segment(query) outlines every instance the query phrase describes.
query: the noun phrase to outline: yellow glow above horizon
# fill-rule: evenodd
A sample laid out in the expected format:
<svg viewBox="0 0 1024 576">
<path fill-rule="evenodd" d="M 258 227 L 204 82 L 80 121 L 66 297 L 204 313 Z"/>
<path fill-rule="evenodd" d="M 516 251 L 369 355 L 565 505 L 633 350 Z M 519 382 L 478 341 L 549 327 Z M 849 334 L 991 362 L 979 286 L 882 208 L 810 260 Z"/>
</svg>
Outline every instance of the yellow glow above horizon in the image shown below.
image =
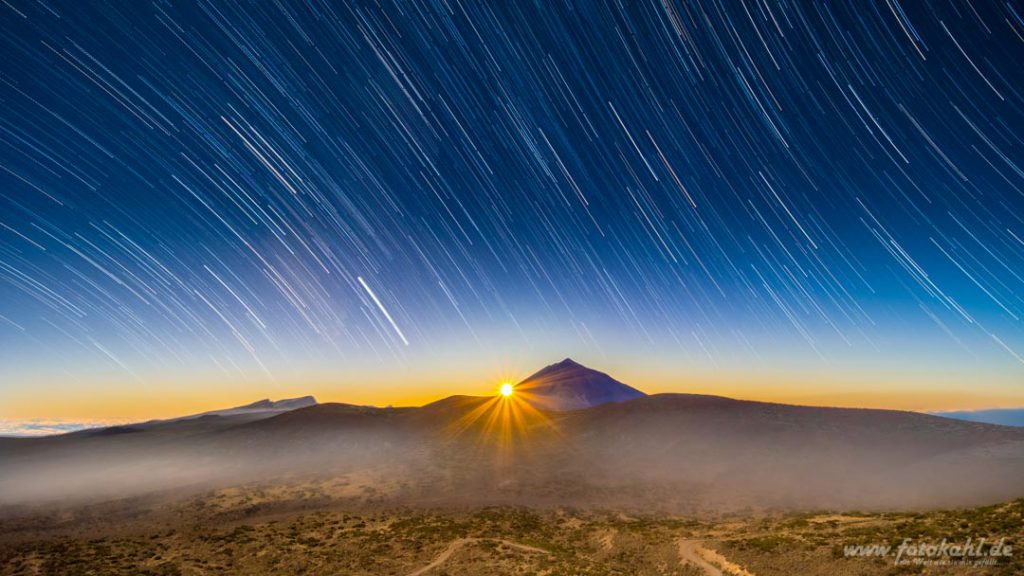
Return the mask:
<svg viewBox="0 0 1024 576">
<path fill-rule="evenodd" d="M 500 394 L 505 397 L 510 397 L 513 393 L 513 384 L 505 382 L 507 383 L 502 383 L 499 389 Z"/>
<path fill-rule="evenodd" d="M 0 420 L 133 421 L 175 417 L 248 404 L 263 398 L 278 399 L 314 395 L 318 401 L 365 405 L 420 406 L 451 395 L 488 396 L 506 404 L 531 398 L 530 390 L 513 385 L 552 358 L 524 352 L 514 360 L 493 359 L 486 356 L 440 356 L 409 366 L 306 367 L 285 373 L 273 380 L 201 371 L 151 374 L 140 374 L 144 381 L 111 373 L 86 371 L 58 377 L 40 372 L 11 371 L 10 365 L 0 366 Z M 922 411 L 1024 407 L 1020 370 L 1010 370 L 981 361 L 948 366 L 915 358 L 910 364 L 868 363 L 857 366 L 845 364 L 826 370 L 808 363 L 772 366 L 737 364 L 715 367 L 662 358 L 650 360 L 632 356 L 601 358 L 573 352 L 573 358 L 649 394 L 683 392 L 800 405 L 896 409 Z M 506 383 L 512 384 L 512 396 L 505 396 L 499 388 Z"/>
</svg>

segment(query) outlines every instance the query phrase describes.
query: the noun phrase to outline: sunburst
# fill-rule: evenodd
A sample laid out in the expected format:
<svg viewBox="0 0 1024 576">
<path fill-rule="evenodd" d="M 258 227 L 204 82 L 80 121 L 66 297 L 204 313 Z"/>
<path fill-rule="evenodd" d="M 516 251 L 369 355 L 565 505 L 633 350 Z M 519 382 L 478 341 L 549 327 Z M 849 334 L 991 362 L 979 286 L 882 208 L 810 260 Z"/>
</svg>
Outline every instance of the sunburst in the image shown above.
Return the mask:
<svg viewBox="0 0 1024 576">
<path fill-rule="evenodd" d="M 492 453 L 498 462 L 511 463 L 515 455 L 529 449 L 543 438 L 556 438 L 562 436 L 549 414 L 537 408 L 540 403 L 528 390 L 520 389 L 508 381 L 499 383 L 495 396 L 478 399 L 479 404 L 471 408 L 448 427 L 451 438 L 471 438 L 478 449 Z"/>
</svg>

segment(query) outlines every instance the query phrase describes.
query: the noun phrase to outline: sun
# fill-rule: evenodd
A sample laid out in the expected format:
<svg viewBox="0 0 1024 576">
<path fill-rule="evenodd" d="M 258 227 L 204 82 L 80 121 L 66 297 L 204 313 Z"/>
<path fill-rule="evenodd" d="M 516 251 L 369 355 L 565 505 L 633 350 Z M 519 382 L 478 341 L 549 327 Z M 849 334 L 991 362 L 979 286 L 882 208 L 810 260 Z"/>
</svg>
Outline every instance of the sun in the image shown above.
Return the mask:
<svg viewBox="0 0 1024 576">
<path fill-rule="evenodd" d="M 513 387 L 511 383 L 502 383 L 499 389 L 501 395 L 505 397 L 510 397 L 513 393 Z"/>
</svg>

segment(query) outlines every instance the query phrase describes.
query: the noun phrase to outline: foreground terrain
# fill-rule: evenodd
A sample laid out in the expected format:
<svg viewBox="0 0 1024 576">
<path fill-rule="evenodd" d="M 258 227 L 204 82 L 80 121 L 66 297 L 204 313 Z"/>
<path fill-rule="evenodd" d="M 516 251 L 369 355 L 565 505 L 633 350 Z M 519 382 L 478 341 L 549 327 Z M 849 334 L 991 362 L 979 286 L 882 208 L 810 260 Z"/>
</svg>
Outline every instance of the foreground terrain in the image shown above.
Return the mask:
<svg viewBox="0 0 1024 576">
<path fill-rule="evenodd" d="M 170 495 L 122 500 L 70 508 L 8 508 L 0 511 L 0 575 L 55 574 L 196 575 L 207 574 L 355 574 L 432 575 L 511 574 L 791 575 L 982 574 L 1007 575 L 1024 573 L 1024 553 L 1000 558 L 992 566 L 894 566 L 895 557 L 845 557 L 844 547 L 860 544 L 898 544 L 905 539 L 929 542 L 1006 538 L 1009 545 L 1024 544 L 1024 499 L 989 507 L 922 513 L 757 513 L 712 517 L 692 517 L 624 511 L 507 507 L 446 508 L 396 507 L 380 497 L 369 478 L 332 478 L 317 482 L 244 486 L 180 498 Z"/>
</svg>

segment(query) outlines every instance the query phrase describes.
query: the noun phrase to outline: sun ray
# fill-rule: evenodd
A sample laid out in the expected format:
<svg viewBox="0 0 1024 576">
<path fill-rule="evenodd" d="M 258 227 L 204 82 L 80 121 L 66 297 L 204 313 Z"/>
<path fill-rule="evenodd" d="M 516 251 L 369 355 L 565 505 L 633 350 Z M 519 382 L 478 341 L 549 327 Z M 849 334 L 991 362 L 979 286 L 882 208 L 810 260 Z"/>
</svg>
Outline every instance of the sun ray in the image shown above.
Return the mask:
<svg viewBox="0 0 1024 576">
<path fill-rule="evenodd" d="M 523 390 L 509 382 L 501 382 L 495 395 L 470 408 L 447 428 L 447 436 L 453 441 L 462 438 L 469 440 L 478 452 L 490 451 L 497 465 L 508 465 L 513 463 L 519 455 L 524 455 L 544 438 L 561 438 L 561 433 L 548 412 L 538 408 L 539 402 L 530 392 Z"/>
</svg>

